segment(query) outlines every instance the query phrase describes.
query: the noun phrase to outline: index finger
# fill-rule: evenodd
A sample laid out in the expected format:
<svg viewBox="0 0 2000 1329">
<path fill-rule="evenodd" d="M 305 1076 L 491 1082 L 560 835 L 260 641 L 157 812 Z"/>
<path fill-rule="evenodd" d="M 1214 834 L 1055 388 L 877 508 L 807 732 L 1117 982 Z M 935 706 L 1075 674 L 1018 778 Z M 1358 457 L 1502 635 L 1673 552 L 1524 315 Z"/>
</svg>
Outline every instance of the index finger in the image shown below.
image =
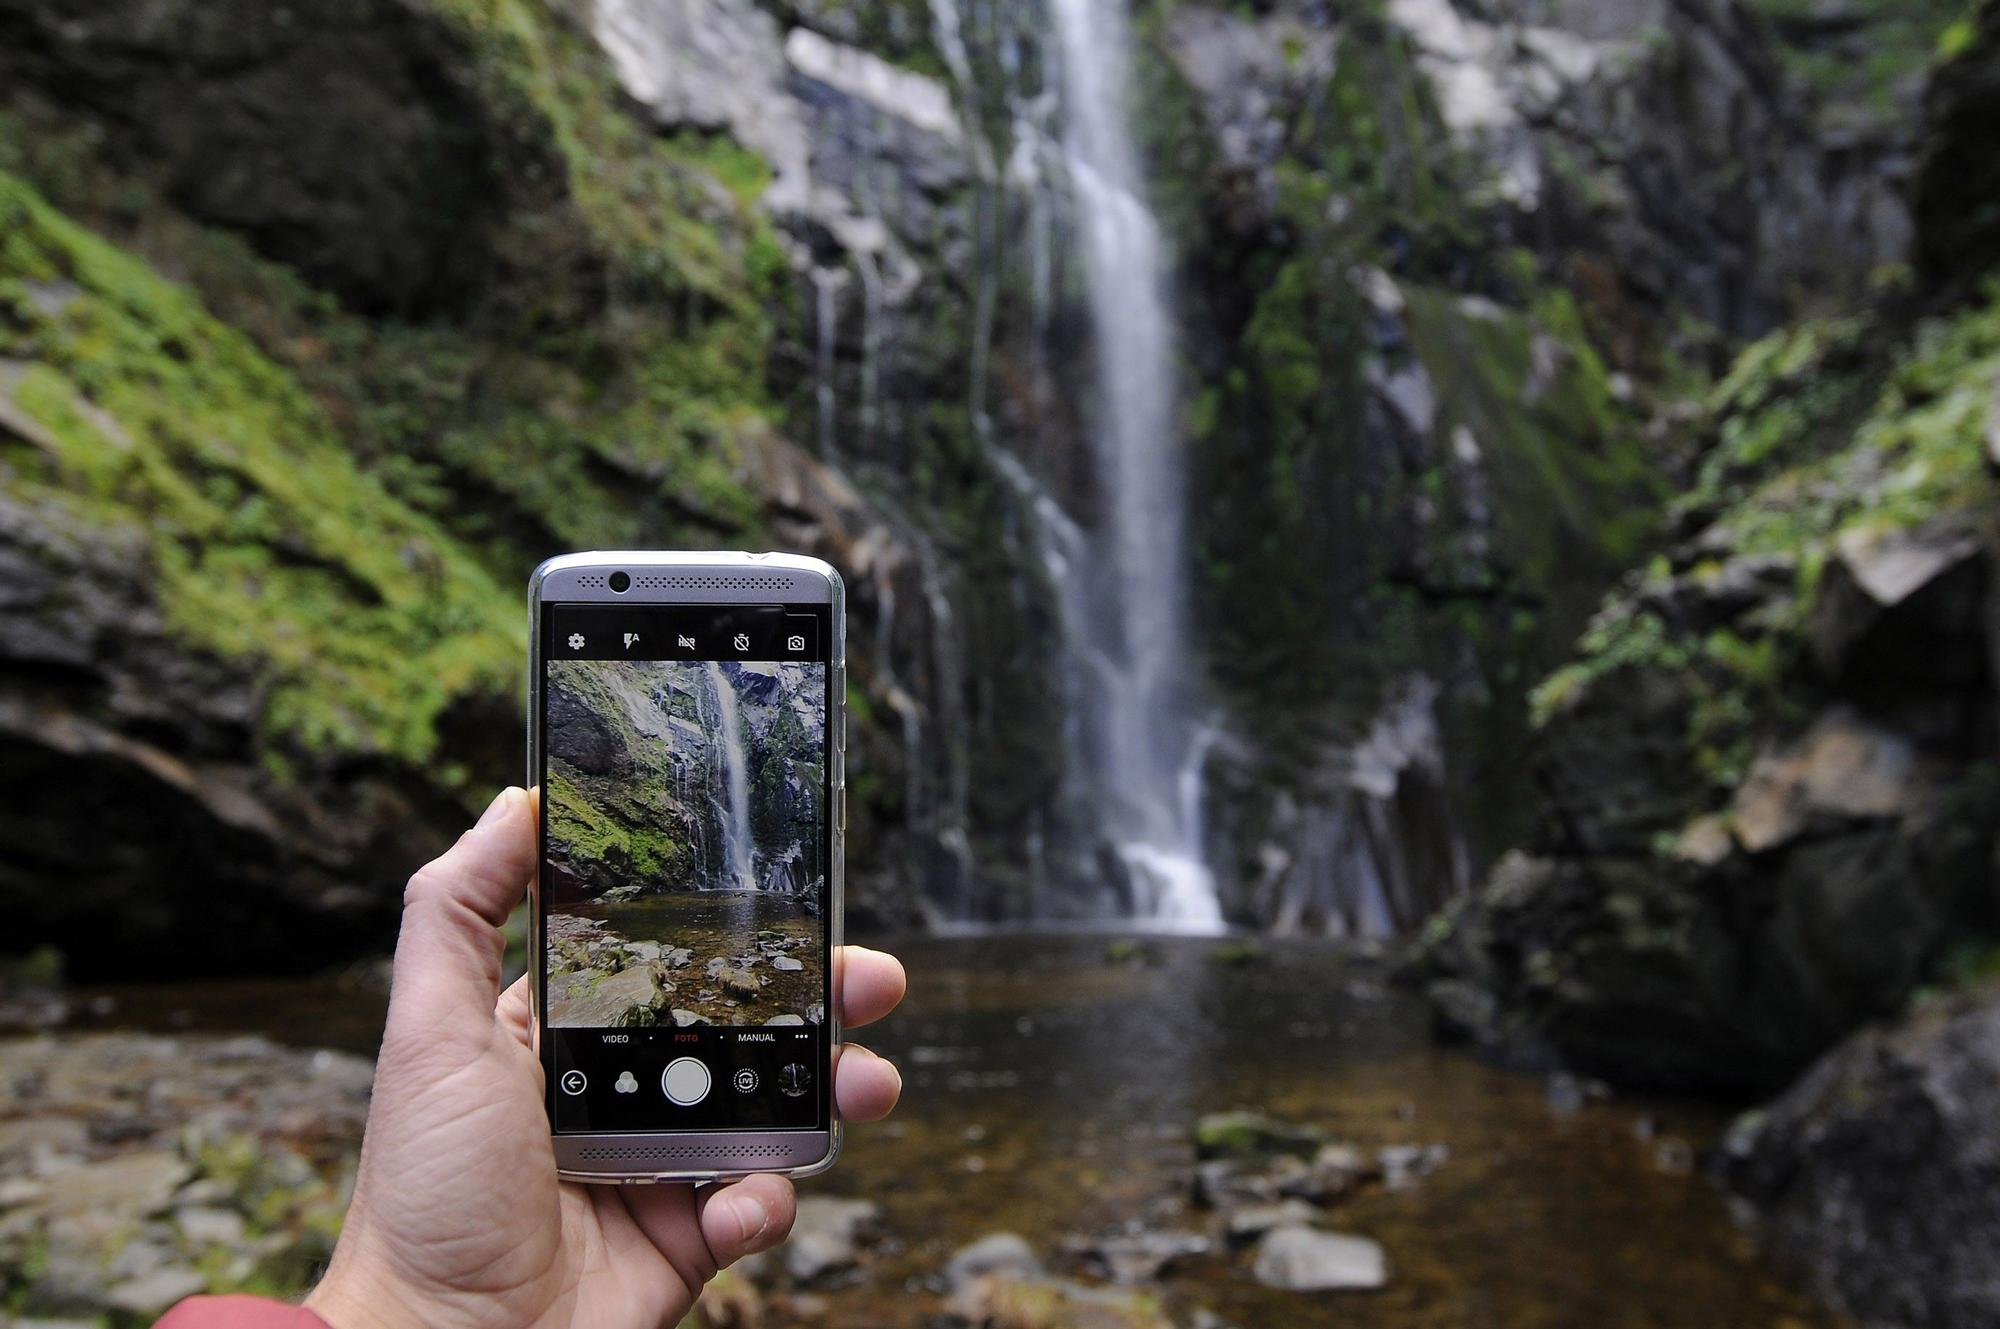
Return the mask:
<svg viewBox="0 0 2000 1329">
<path fill-rule="evenodd" d="M 883 1018 L 899 1004 L 907 989 L 907 979 L 901 962 L 892 955 L 861 946 L 849 945 L 840 948 L 835 957 L 836 989 L 839 994 L 841 1023 L 844 1028 L 857 1028 Z"/>
</svg>

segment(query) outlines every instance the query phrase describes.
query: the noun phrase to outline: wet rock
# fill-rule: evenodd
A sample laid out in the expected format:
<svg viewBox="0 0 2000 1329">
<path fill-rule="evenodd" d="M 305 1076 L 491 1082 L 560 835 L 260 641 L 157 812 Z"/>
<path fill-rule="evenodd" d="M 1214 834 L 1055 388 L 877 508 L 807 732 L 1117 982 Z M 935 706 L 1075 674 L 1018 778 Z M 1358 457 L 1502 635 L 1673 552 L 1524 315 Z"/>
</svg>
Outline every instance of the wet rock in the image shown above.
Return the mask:
<svg viewBox="0 0 2000 1329">
<path fill-rule="evenodd" d="M 793 1014 L 782 1014 L 767 1019 L 764 1023 L 767 1027 L 772 1026 L 788 1027 L 793 1026 L 803 1026 L 806 1022 L 803 1016 Z"/>
<path fill-rule="evenodd" d="M 175 1212 L 174 1221 L 185 1241 L 195 1248 L 216 1245 L 235 1247 L 243 1242 L 246 1232 L 244 1216 L 231 1210 L 211 1207 L 182 1207 Z"/>
<path fill-rule="evenodd" d="M 672 1008 L 671 1015 L 673 1024 L 678 1027 L 686 1027 L 698 1024 L 703 1022 L 703 1017 L 693 1011 L 682 1008 Z"/>
<path fill-rule="evenodd" d="M 820 1003 L 814 1003 L 808 1007 L 806 1014 L 807 1021 L 814 1025 L 822 1024 L 824 1020 L 824 1005 Z"/>
<path fill-rule="evenodd" d="M 763 990 L 764 980 L 745 969 L 723 969 L 716 975 L 724 991 L 735 997 L 746 1000 L 755 998 Z"/>
<path fill-rule="evenodd" d="M 1285 1193 L 1302 1197 L 1319 1204 L 1325 1204 L 1349 1194 L 1365 1181 L 1380 1177 L 1383 1173 L 1378 1160 L 1370 1160 L 1357 1145 L 1335 1141 L 1321 1147 L 1314 1155 L 1302 1184 L 1280 1185 Z"/>
<path fill-rule="evenodd" d="M 1294 1291 L 1342 1290 L 1372 1290 L 1384 1287 L 1389 1279 L 1386 1258 L 1381 1245 L 1367 1238 L 1330 1233 L 1302 1226 L 1284 1226 L 1267 1232 L 1258 1243 L 1252 1272 L 1264 1286 Z"/>
<path fill-rule="evenodd" d="M 783 1248 L 783 1267 L 790 1278 L 799 1284 L 809 1284 L 829 1278 L 853 1268 L 859 1262 L 862 1245 L 874 1235 L 881 1222 L 881 1207 L 869 1200 L 814 1196 L 799 1199 L 793 1231 Z"/>
<path fill-rule="evenodd" d="M 658 972 L 652 965 L 638 964 L 615 973 L 589 969 L 556 978 L 551 985 L 551 1004 L 560 1004 L 567 1022 L 588 1026 L 615 1027 L 636 1022 L 651 1022 L 666 1001 L 669 989 L 663 986 Z"/>
<path fill-rule="evenodd" d="M 1278 1202 L 1248 1205 L 1233 1210 L 1226 1219 L 1225 1229 L 1230 1242 L 1239 1245 L 1248 1244 L 1274 1228 L 1289 1226 L 1311 1226 L 1321 1218 L 1322 1212 L 1319 1208 L 1301 1199 L 1287 1198 Z"/>
<path fill-rule="evenodd" d="M 991 1329 L 998 1326 L 1047 1326 L 1051 1329 L 1174 1329 L 1174 1322 L 1164 1313 L 1152 1292 L 1087 1284 L 1067 1279 L 1044 1277 L 1019 1277 L 996 1273 L 978 1278 L 948 1299 L 946 1325 L 968 1329 Z"/>
<path fill-rule="evenodd" d="M 50 1198 L 50 1209 L 58 1215 L 92 1212 L 111 1212 L 148 1217 L 169 1208 L 176 1190 L 193 1175 L 193 1168 L 177 1152 L 144 1148 L 64 1171 Z"/>
<path fill-rule="evenodd" d="M 772 959 L 771 964 L 773 969 L 779 972 L 801 972 L 805 967 L 802 961 L 786 956 L 781 955 Z"/>
<path fill-rule="evenodd" d="M 1717 1163 L 1726 1183 L 1753 1207 L 1762 1239 L 1782 1263 L 1801 1274 L 1824 1299 L 1871 1326 L 1922 1325 L 1940 1329 L 1985 1329 L 2000 1322 L 2000 1283 L 1994 1279 L 1994 1252 L 2000 1249 L 2000 1193 L 1995 1160 L 2000 1160 L 2000 988 L 1991 987 L 1932 1005 L 1896 1024 L 1860 1032 L 1820 1059 L 1796 1085 L 1767 1107 L 1741 1119 L 1728 1136 Z"/>
<path fill-rule="evenodd" d="M 1325 1142 L 1325 1133 L 1315 1128 L 1287 1123 L 1247 1109 L 1204 1115 L 1196 1126 L 1195 1141 L 1198 1154 L 1203 1160 L 1226 1157 L 1255 1158 L 1284 1153 L 1310 1156 Z"/>
<path fill-rule="evenodd" d="M 1385 1184 L 1392 1190 L 1407 1189 L 1442 1167 L 1449 1160 L 1449 1147 L 1443 1144 L 1386 1146 L 1379 1151 L 1378 1158 Z"/>
<path fill-rule="evenodd" d="M 106 1303 L 119 1310 L 142 1316 L 157 1316 L 182 1299 L 203 1291 L 207 1280 L 199 1273 L 188 1266 L 173 1266 L 158 1269 L 115 1285 L 106 1294 Z"/>
<path fill-rule="evenodd" d="M 1168 1231 L 1140 1228 L 1104 1236 L 1077 1236 L 1064 1241 L 1063 1252 L 1091 1277 L 1128 1285 L 1153 1283 L 1180 1261 L 1209 1252 L 1210 1239 L 1198 1233 Z"/>
<path fill-rule="evenodd" d="M 1025 1238 L 1011 1232 L 995 1232 L 982 1237 L 959 1249 L 947 1263 L 944 1274 L 947 1285 L 955 1292 L 963 1291 L 976 1280 L 992 1275 L 1018 1279 L 1038 1278 L 1043 1272 L 1042 1262 Z"/>
<path fill-rule="evenodd" d="M 660 943 L 648 941 L 624 942 L 621 950 L 634 958 L 644 962 L 651 963 L 661 961 L 663 949 Z"/>
</svg>

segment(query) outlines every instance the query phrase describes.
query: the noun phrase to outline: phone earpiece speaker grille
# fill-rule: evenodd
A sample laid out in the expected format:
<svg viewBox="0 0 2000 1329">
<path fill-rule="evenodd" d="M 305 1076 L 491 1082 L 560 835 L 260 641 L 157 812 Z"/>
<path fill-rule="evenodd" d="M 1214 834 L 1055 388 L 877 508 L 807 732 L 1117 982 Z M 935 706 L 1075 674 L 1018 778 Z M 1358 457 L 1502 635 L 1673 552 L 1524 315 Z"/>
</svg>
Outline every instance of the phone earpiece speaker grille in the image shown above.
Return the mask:
<svg viewBox="0 0 2000 1329">
<path fill-rule="evenodd" d="M 643 589 L 671 590 L 788 590 L 792 584 L 791 579 L 767 575 L 703 575 L 681 574 L 647 574 L 634 577 L 634 584 Z"/>
</svg>

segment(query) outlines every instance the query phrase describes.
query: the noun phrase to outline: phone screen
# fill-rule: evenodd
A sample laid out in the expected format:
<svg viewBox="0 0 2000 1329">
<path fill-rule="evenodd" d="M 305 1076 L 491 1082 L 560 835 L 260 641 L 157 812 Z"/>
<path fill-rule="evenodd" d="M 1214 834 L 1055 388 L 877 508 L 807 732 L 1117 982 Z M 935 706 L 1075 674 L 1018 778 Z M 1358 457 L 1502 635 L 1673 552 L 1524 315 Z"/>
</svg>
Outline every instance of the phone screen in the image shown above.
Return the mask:
<svg viewBox="0 0 2000 1329">
<path fill-rule="evenodd" d="M 827 1011 L 831 1000 L 832 779 L 828 761 L 836 706 L 829 687 L 830 609 L 816 605 L 610 605 L 545 604 L 539 717 L 542 840 L 540 936 L 542 1051 L 555 1133 L 827 1129 L 829 1119 Z"/>
</svg>

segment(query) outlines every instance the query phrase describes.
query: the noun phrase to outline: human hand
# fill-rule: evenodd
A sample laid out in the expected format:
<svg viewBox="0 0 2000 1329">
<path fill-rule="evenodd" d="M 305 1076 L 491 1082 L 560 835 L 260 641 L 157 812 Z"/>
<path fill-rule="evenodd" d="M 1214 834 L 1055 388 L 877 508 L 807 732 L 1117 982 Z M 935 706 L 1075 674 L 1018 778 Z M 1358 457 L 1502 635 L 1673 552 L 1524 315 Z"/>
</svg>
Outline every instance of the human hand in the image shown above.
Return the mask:
<svg viewBox="0 0 2000 1329">
<path fill-rule="evenodd" d="M 585 1185 L 559 1182 L 544 1104 L 544 1072 L 529 1045 L 530 997 L 525 979 L 499 994 L 503 944 L 499 926 L 526 891 L 537 853 L 533 796 L 514 787 L 503 792 L 455 846 L 410 879 L 395 958 L 389 1010 L 353 1201 L 327 1273 L 305 1304 L 336 1329 L 564 1326 L 657 1328 L 677 1324 L 715 1271 L 787 1237 L 796 1211 L 790 1182 L 767 1174 L 716 1187 Z M 862 1026 L 889 1013 L 904 995 L 905 975 L 893 956 L 848 946 L 835 960 L 842 1025 Z M 854 1043 L 842 1046 L 833 1088 L 841 1116 L 850 1121 L 874 1121 L 892 1110 L 902 1085 L 894 1066 Z"/>
</svg>

